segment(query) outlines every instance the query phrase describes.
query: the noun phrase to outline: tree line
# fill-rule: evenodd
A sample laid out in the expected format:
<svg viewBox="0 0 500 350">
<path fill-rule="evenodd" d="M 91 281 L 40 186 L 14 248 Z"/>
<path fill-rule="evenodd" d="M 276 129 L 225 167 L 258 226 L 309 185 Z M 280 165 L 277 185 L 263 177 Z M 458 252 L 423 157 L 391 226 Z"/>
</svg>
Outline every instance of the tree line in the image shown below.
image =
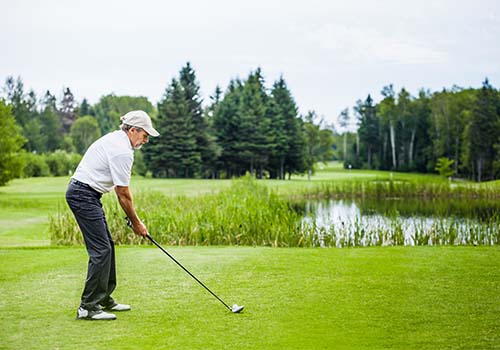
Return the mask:
<svg viewBox="0 0 500 350">
<path fill-rule="evenodd" d="M 141 109 L 150 114 L 161 137 L 151 139 L 142 151 L 137 152 L 133 170 L 135 174 L 157 177 L 194 178 L 229 178 L 249 173 L 258 178 L 284 179 L 294 174 L 313 173 L 315 162 L 338 159 L 344 161 L 345 167 L 401 171 L 434 172 L 481 181 L 500 178 L 500 93 L 486 79 L 480 89 L 452 87 L 435 93 L 422 89 L 415 98 L 403 88 L 397 94 L 391 84 L 382 88 L 382 100 L 376 104 L 370 95 L 356 103 L 353 116 L 347 108 L 338 115 L 339 131 L 327 124 L 312 111 L 300 116 L 295 99 L 282 76 L 267 89 L 261 68 L 251 71 L 245 79 L 232 79 L 224 91 L 218 86 L 205 104 L 202 98 L 195 71 L 189 61 L 168 84 L 162 97 L 155 107 L 146 97 L 104 95 L 94 105 L 83 99 L 79 104 L 70 89 L 65 87 L 59 99 L 48 91 L 39 98 L 33 91 L 26 92 L 21 78 L 7 77 L 0 102 L 0 128 L 10 131 L 0 140 L 0 186 L 15 177 L 66 175 L 75 168 L 88 146 L 100 136 L 118 128 L 121 116 L 131 110 Z M 354 120 L 355 132 L 347 128 Z"/>
<path fill-rule="evenodd" d="M 450 168 L 449 175 L 472 179 L 478 181 L 497 179 L 500 175 L 500 93 L 485 79 L 480 89 L 454 87 L 433 93 L 422 89 L 415 98 L 403 88 L 396 94 L 392 85 L 384 87 L 381 92 L 383 99 L 376 105 L 370 95 L 363 101 L 359 100 L 354 108 L 355 119 L 357 123 L 357 133 L 343 135 L 345 139 L 343 157 L 346 163 L 353 167 L 362 168 L 404 171 L 433 172 L 445 164 Z M 348 110 L 343 110 L 338 119 L 345 125 L 349 118 Z"/>
<path fill-rule="evenodd" d="M 316 162 L 331 159 L 333 154 L 333 128 L 327 127 L 313 110 L 304 116 L 299 115 L 297 105 L 283 77 L 274 83 L 271 89 L 267 89 L 260 69 L 251 72 L 245 80 L 233 79 L 224 92 L 217 86 L 208 104 L 204 107 L 194 69 L 188 62 L 167 87 L 161 99 L 155 107 L 144 97 L 118 96 L 111 94 L 104 96 L 93 106 L 85 99 L 78 104 L 70 88 L 65 88 L 59 101 L 49 90 L 39 99 L 33 91 L 26 92 L 21 78 L 8 77 L 3 88 L 4 97 L 0 99 L 0 126 L 13 131 L 2 142 L 0 158 L 0 185 L 16 177 L 62 175 L 67 175 L 76 165 L 88 146 L 100 136 L 117 129 L 120 123 L 119 117 L 131 110 L 141 109 L 149 114 L 161 136 L 150 140 L 143 150 L 136 153 L 134 173 L 142 175 L 150 174 L 155 177 L 187 177 L 228 178 L 242 175 L 248 172 L 259 178 L 285 179 L 286 175 L 312 173 Z"/>
</svg>

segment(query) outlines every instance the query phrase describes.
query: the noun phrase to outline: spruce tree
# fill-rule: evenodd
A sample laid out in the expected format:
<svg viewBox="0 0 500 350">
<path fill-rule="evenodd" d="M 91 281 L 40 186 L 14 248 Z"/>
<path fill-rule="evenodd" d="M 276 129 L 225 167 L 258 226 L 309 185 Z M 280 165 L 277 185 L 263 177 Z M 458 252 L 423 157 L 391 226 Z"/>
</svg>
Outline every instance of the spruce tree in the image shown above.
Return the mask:
<svg viewBox="0 0 500 350">
<path fill-rule="evenodd" d="M 292 154 L 293 145 L 297 141 L 296 139 L 299 132 L 299 125 L 297 121 L 298 117 L 298 110 L 295 102 L 289 90 L 283 77 L 274 83 L 272 90 L 269 107 L 272 115 L 271 130 L 273 134 L 274 147 L 270 163 L 270 171 L 273 177 L 281 179 L 285 179 L 285 166 L 296 154 Z M 293 152 L 296 153 L 295 149 Z"/>
<path fill-rule="evenodd" d="M 367 167 L 371 169 L 373 165 L 374 156 L 377 152 L 378 147 L 380 143 L 379 119 L 377 117 L 373 101 L 369 94 L 367 98 L 363 103 L 359 102 L 355 109 L 358 116 L 359 127 L 358 131 L 360 146 L 361 149 L 366 152 L 362 159 L 366 161 Z"/>
<path fill-rule="evenodd" d="M 144 155 L 146 162 L 154 177 L 193 177 L 200 172 L 201 156 L 196 141 L 195 125 L 192 120 L 184 91 L 178 80 L 174 79 L 168 87 L 163 98 L 158 104 L 158 117 L 155 125 L 161 136 L 150 139 L 150 144 L 147 145 L 148 150 Z"/>
<path fill-rule="evenodd" d="M 255 72 L 251 73 L 243 86 L 239 111 L 241 117 L 240 132 L 238 141 L 236 147 L 240 160 L 244 162 L 250 172 L 259 178 L 263 178 L 263 171 L 267 164 L 272 148 L 271 120 L 266 110 L 268 97 L 265 91 L 264 80 L 261 74 L 261 70 L 257 69 Z"/>
<path fill-rule="evenodd" d="M 73 94 L 69 88 L 65 88 L 63 92 L 63 97 L 60 103 L 60 107 L 58 111 L 58 114 L 62 124 L 64 133 L 69 134 L 71 127 L 76 120 L 76 113 L 77 103 L 75 99 Z"/>
<path fill-rule="evenodd" d="M 208 118 L 203 112 L 202 103 L 202 99 L 200 95 L 200 86 L 196 79 L 196 73 L 188 61 L 186 66 L 181 69 L 180 74 L 179 81 L 182 88 L 187 109 L 188 117 L 193 126 L 193 131 L 197 146 L 196 151 L 201 156 L 201 163 L 194 166 L 197 169 L 196 173 L 205 177 L 210 176 L 213 171 L 213 166 L 217 157 L 220 152 L 211 133 L 211 127 Z"/>
<path fill-rule="evenodd" d="M 241 123 L 240 106 L 242 97 L 243 83 L 239 80 L 231 80 L 224 96 L 217 104 L 214 108 L 213 115 L 213 126 L 217 143 L 221 149 L 221 152 L 217 162 L 217 169 L 222 170 L 226 178 L 242 175 L 245 168 L 240 160 L 239 155 L 238 141 L 241 134 Z"/>
<path fill-rule="evenodd" d="M 467 136 L 470 155 L 470 159 L 474 166 L 473 171 L 476 180 L 480 181 L 493 178 L 493 164 L 496 154 L 494 146 L 498 141 L 500 136 L 499 127 L 499 100 L 498 95 L 494 88 L 490 85 L 487 78 L 483 83 L 483 87 L 479 90 L 476 103 L 473 109 Z"/>
<path fill-rule="evenodd" d="M 62 124 L 57 114 L 56 105 L 56 98 L 47 90 L 41 101 L 41 106 L 42 110 L 40 114 L 41 127 L 41 131 L 46 137 L 46 149 L 48 152 L 52 152 L 58 149 L 61 149 L 63 145 L 63 137 Z"/>
</svg>

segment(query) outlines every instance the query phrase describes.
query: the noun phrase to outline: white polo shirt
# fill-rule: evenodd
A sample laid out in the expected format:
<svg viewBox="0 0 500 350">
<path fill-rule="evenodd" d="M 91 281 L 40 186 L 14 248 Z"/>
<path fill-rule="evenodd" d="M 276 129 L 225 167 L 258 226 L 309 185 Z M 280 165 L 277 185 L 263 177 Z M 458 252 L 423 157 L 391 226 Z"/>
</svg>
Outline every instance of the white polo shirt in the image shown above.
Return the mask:
<svg viewBox="0 0 500 350">
<path fill-rule="evenodd" d="M 129 186 L 134 158 L 134 154 L 132 146 L 126 133 L 121 130 L 117 130 L 106 135 L 95 141 L 87 150 L 77 168 L 72 178 L 87 184 L 100 193 L 106 193 L 111 191 L 116 185 L 121 186 Z"/>
</svg>

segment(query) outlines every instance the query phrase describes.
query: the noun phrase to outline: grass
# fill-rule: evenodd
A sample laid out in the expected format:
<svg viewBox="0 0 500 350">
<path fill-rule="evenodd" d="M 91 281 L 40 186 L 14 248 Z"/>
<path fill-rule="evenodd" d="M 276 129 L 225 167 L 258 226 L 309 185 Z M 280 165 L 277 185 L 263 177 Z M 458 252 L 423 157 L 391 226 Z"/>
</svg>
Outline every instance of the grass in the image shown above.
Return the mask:
<svg viewBox="0 0 500 350">
<path fill-rule="evenodd" d="M 64 194 L 70 177 L 43 177 L 41 178 L 15 179 L 6 186 L 0 188 L 0 246 L 45 246 L 50 244 L 50 235 L 47 231 L 49 218 L 58 208 L 65 208 Z M 166 179 L 147 179 L 140 177 L 133 177 L 131 185 L 133 193 L 144 191 L 156 191 L 169 196 L 184 196 L 193 197 L 204 194 L 216 193 L 231 186 L 231 180 Z M 378 176 L 388 176 L 387 172 L 354 170 L 346 171 L 337 163 L 330 163 L 317 171 L 310 182 L 306 177 L 295 176 L 289 181 L 265 180 L 261 182 L 277 193 L 286 194 L 295 193 L 302 190 L 316 186 L 323 181 L 341 181 L 354 177 L 361 179 L 372 179 Z M 416 178 L 427 178 L 438 179 L 434 175 L 417 175 Z M 412 174 L 399 174 L 404 178 L 410 179 L 416 176 Z M 111 201 L 116 201 L 113 194 L 106 194 Z"/>
<path fill-rule="evenodd" d="M 228 247 L 189 247 L 169 249 L 180 261 L 228 303 L 238 303 L 247 306 L 241 315 L 232 314 L 157 249 L 150 247 L 120 247 L 117 252 L 119 286 L 114 294 L 116 299 L 133 304 L 132 312 L 118 314 L 118 321 L 103 323 L 74 321 L 86 268 L 86 254 L 83 248 L 0 249 L 0 307 L 1 317 L 0 348 L 7 349 L 322 349 L 500 349 L 500 249 L 496 247 L 409 247 L 350 249 L 283 249 Z"/>
<path fill-rule="evenodd" d="M 167 196 L 157 190 L 143 190 L 136 193 L 135 200 L 139 215 L 160 242 L 172 245 L 237 245 L 287 247 L 327 247 L 373 245 L 436 244 L 500 244 L 495 215 L 488 224 L 478 225 L 475 217 L 467 218 L 465 222 L 448 220 L 450 214 L 430 226 L 422 222 L 410 238 L 405 239 L 405 224 L 400 218 L 399 211 L 383 213 L 390 221 L 388 225 L 372 224 L 360 218 L 358 223 L 347 225 L 333 225 L 326 231 L 316 226 L 314 221 L 310 224 L 301 222 L 306 205 L 302 198 L 375 198 L 382 203 L 389 198 L 426 200 L 428 206 L 431 199 L 440 198 L 459 200 L 481 198 L 481 203 L 487 198 L 491 199 L 500 194 L 495 188 L 479 188 L 473 185 L 464 184 L 452 186 L 446 179 L 431 179 L 426 177 L 407 179 L 387 175 L 383 178 L 378 176 L 374 179 L 341 180 L 317 183 L 314 187 L 296 186 L 295 191 L 288 189 L 280 195 L 276 189 L 249 176 L 231 182 L 231 186 L 221 188 L 218 193 L 201 193 L 195 196 Z M 49 227 L 52 243 L 66 245 L 83 244 L 83 240 L 72 214 L 68 208 L 62 207 L 50 219 Z M 107 211 L 107 221 L 117 244 L 140 244 L 140 239 L 124 225 L 123 212 L 114 199 L 108 196 L 103 200 Z"/>
<path fill-rule="evenodd" d="M 236 303 L 245 305 L 244 313 L 233 315 L 155 247 L 122 246 L 117 248 L 118 287 L 113 296 L 134 306 L 131 312 L 118 314 L 118 321 L 100 323 L 74 320 L 86 272 L 87 256 L 84 247 L 49 247 L 48 215 L 64 204 L 64 194 L 68 178 L 17 179 L 0 191 L 0 349 L 330 349 L 500 349 L 500 246 L 376 247 L 353 249 L 330 249 L 243 247 L 166 247 L 171 253 L 229 304 Z M 196 197 L 216 193 L 231 186 L 228 180 L 157 180 L 133 178 L 133 192 L 154 190 L 172 196 Z M 270 188 L 284 195 L 291 195 L 316 186 L 323 181 L 342 181 L 353 177 L 367 179 L 390 175 L 382 172 L 346 171 L 334 166 L 319 171 L 311 182 L 299 177 L 291 181 L 262 181 Z M 410 174 L 394 174 L 398 179 L 440 181 L 434 177 Z"/>
<path fill-rule="evenodd" d="M 307 234 L 301 231 L 302 214 L 293 209 L 291 204 L 252 178 L 248 177 L 240 180 L 234 180 L 229 188 L 222 189 L 219 193 L 199 195 L 195 197 L 179 196 L 166 196 L 159 192 L 138 192 L 135 198 L 139 216 L 143 219 L 150 231 L 158 241 L 172 245 L 239 245 L 262 246 L 313 246 Z M 49 229 L 51 233 L 52 243 L 67 245 L 84 243 L 71 211 L 65 208 L 50 218 Z M 141 242 L 125 224 L 123 211 L 115 201 L 104 200 L 104 205 L 107 209 L 107 221 L 117 244 L 136 244 Z"/>
</svg>

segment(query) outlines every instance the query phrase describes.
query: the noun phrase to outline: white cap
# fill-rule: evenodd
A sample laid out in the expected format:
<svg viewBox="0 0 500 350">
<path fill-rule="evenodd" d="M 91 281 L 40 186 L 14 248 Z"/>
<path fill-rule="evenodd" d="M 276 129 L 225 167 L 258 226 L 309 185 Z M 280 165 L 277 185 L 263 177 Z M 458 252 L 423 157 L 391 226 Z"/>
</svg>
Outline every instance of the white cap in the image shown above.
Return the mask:
<svg viewBox="0 0 500 350">
<path fill-rule="evenodd" d="M 147 113 L 138 109 L 137 111 L 133 111 L 129 112 L 120 118 L 122 124 L 124 124 L 144 129 L 149 135 L 155 137 L 159 136 L 159 133 L 153 128 L 151 119 Z"/>
</svg>

